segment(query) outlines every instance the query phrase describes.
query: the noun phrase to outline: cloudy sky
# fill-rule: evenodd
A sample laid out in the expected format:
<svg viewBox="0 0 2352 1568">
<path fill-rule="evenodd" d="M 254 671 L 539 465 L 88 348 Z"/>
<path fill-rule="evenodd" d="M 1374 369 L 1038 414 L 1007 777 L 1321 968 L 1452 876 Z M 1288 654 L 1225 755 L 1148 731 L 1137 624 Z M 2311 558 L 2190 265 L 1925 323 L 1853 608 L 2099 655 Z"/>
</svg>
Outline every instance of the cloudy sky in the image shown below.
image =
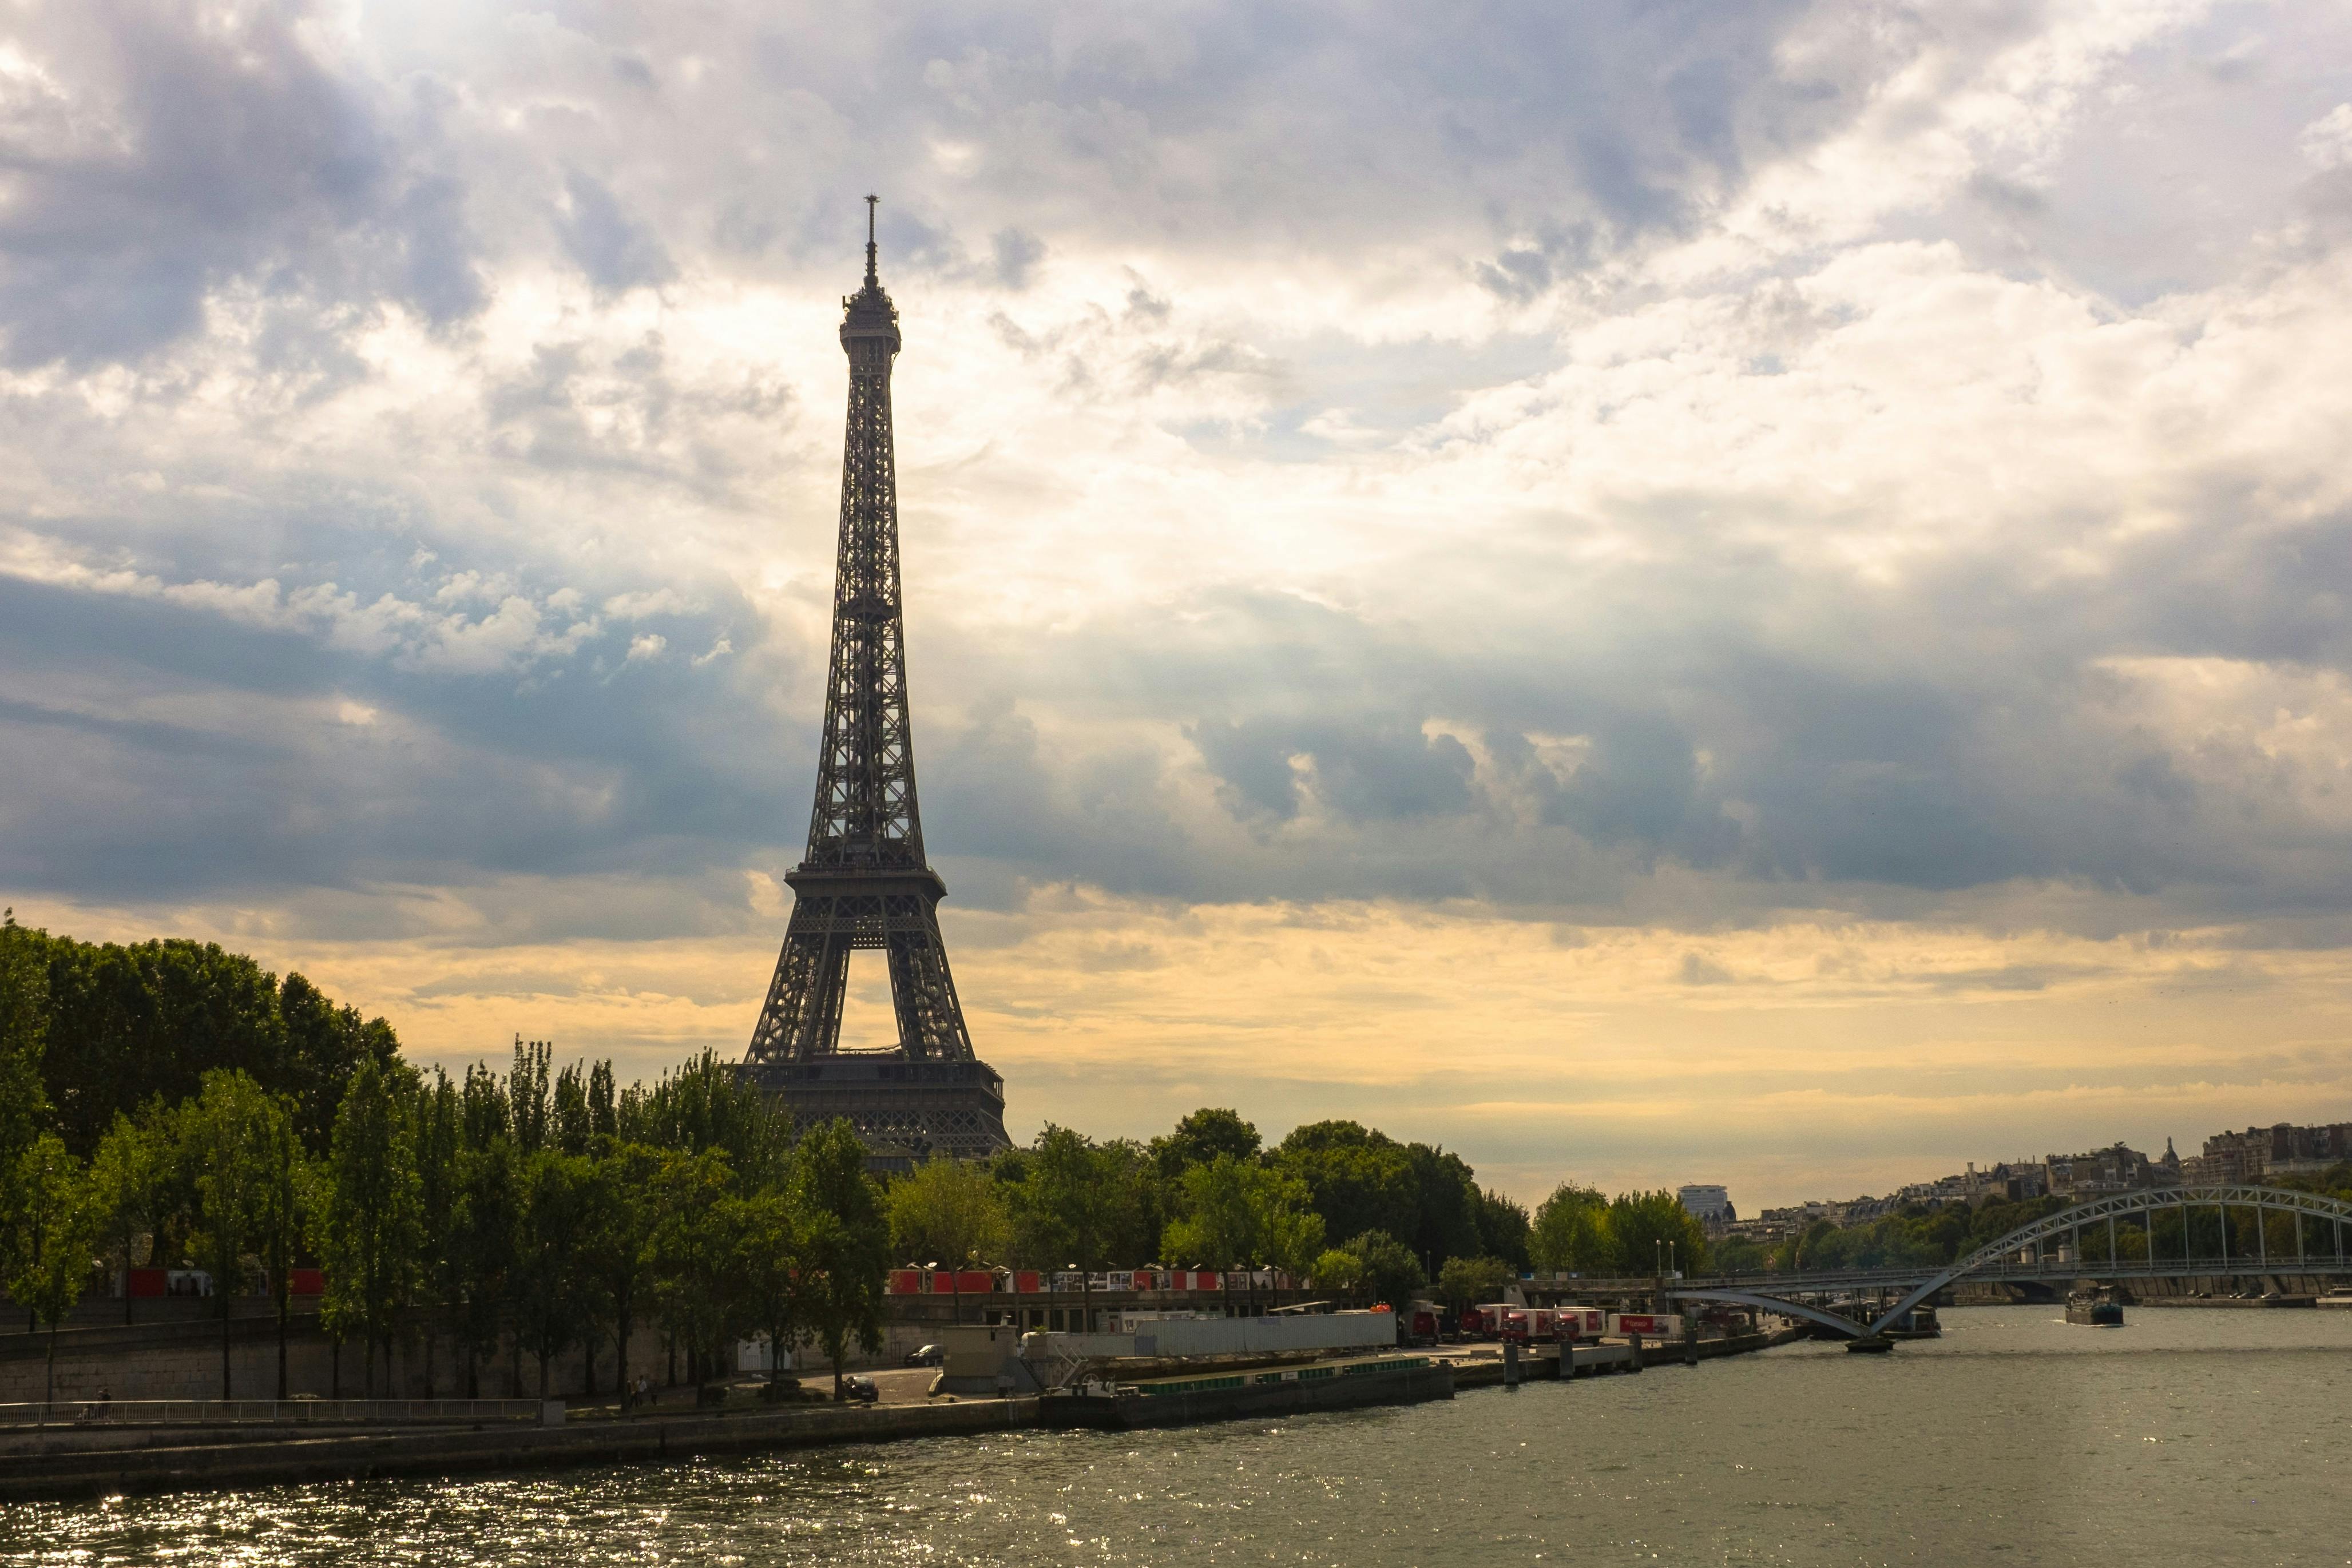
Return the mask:
<svg viewBox="0 0 2352 1568">
<path fill-rule="evenodd" d="M 1269 1131 L 1338 1113 L 1455 1147 L 1511 1191 L 1723 1179 L 1741 1206 L 1876 1189 L 1985 1160 L 2352 1113 L 2352 11 L 2338 0 L 2273 5 L 2087 0 L 905 6 L 13 0 L 0 5 L 0 893 L 25 919 L 88 936 L 211 936 L 392 1016 L 415 1057 L 457 1063 L 527 1033 L 646 1072 L 702 1046 L 740 1052 L 772 967 L 814 779 L 846 371 L 835 334 L 872 190 L 906 341 L 895 384 L 917 757 L 958 978 L 982 1052 L 1008 1077 L 1011 1125 L 1149 1134 L 1198 1103 L 1233 1103 Z M 854 1039 L 889 1028 L 878 965 L 857 971 Z"/>
</svg>

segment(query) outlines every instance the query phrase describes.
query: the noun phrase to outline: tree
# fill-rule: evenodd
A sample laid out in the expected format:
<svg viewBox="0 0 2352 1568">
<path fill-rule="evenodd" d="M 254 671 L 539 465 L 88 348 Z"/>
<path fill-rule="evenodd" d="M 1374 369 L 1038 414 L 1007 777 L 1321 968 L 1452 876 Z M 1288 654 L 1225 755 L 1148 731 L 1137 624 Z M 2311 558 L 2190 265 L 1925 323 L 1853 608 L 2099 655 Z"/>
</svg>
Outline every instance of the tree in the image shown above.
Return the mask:
<svg viewBox="0 0 2352 1568">
<path fill-rule="evenodd" d="M 1194 1259 L 1226 1273 L 1268 1261 L 1301 1275 L 1310 1272 L 1321 1253 L 1325 1232 L 1322 1218 L 1312 1210 L 1306 1185 L 1285 1172 L 1223 1153 L 1186 1170 L 1181 1182 L 1181 1217 L 1168 1225 L 1162 1249 L 1171 1259 Z"/>
<path fill-rule="evenodd" d="M 355 1007 L 339 1006 L 299 974 L 289 972 L 278 990 L 278 1008 L 286 1038 L 286 1069 L 282 1081 L 266 1085 L 293 1099 L 296 1131 L 306 1151 L 322 1156 L 328 1148 L 337 1111 L 351 1078 L 362 1061 L 372 1061 L 382 1071 L 397 1061 L 398 1043 L 392 1027 L 383 1017 L 366 1020 Z"/>
<path fill-rule="evenodd" d="M 1496 1258 L 1451 1258 L 1442 1266 L 1436 1285 L 1442 1298 L 1457 1314 L 1468 1307 L 1497 1301 L 1512 1275 L 1508 1265 Z"/>
<path fill-rule="evenodd" d="M 1621 1194 L 1611 1203 L 1608 1214 L 1608 1228 L 1616 1250 L 1616 1267 L 1621 1273 L 1630 1275 L 1649 1274 L 1664 1265 L 1666 1245 L 1671 1244 L 1673 1265 L 1685 1271 L 1698 1271 L 1706 1267 L 1706 1245 L 1704 1229 L 1672 1191 Z"/>
<path fill-rule="evenodd" d="M 1597 1190 L 1564 1182 L 1537 1208 L 1527 1244 L 1533 1267 L 1541 1271 L 1580 1274 L 1614 1270 L 1617 1254 L 1608 1231 L 1608 1203 Z"/>
<path fill-rule="evenodd" d="M 624 1139 L 697 1154 L 714 1148 L 725 1151 L 737 1177 L 751 1189 L 779 1184 L 790 1155 L 792 1125 L 758 1088 L 712 1051 L 706 1051 L 674 1071 L 666 1073 L 649 1091 L 635 1085 L 620 1096 L 615 1109 L 616 1134 Z"/>
<path fill-rule="evenodd" d="M 770 1350 L 770 1382 L 777 1384 L 809 1304 L 808 1289 L 819 1278 L 812 1250 L 813 1230 L 795 1187 L 770 1188 L 734 1202 L 728 1224 L 736 1238 L 738 1255 L 736 1271 L 742 1288 L 745 1322 L 767 1334 Z"/>
<path fill-rule="evenodd" d="M 38 1138 L 48 1106 L 41 1070 L 49 1019 L 45 935 L 18 925 L 11 909 L 0 914 L 0 1171 L 14 1171 L 21 1155 Z"/>
<path fill-rule="evenodd" d="M 457 1291 L 457 1329 L 465 1364 L 465 1381 L 468 1397 L 479 1396 L 479 1360 L 497 1352 L 503 1307 L 516 1264 L 519 1234 L 517 1161 L 504 1119 L 504 1098 L 492 1073 L 469 1068 L 460 1102 L 464 1137 L 456 1169 L 455 1229 L 449 1243 L 449 1271 Z"/>
<path fill-rule="evenodd" d="M 734 1270 L 739 1259 L 729 1228 L 736 1179 L 725 1151 L 711 1147 L 698 1154 L 671 1153 L 664 1158 L 654 1185 L 655 1217 L 648 1241 L 650 1291 L 666 1326 L 688 1351 L 688 1376 L 698 1385 L 708 1381 L 737 1324 L 741 1291 Z"/>
<path fill-rule="evenodd" d="M 1362 1282 L 1362 1260 L 1355 1253 L 1344 1248 L 1331 1248 L 1319 1254 L 1310 1272 L 1318 1289 L 1336 1291 L 1351 1297 Z"/>
<path fill-rule="evenodd" d="M 198 1096 L 205 1072 L 239 1070 L 264 1086 L 281 1086 L 288 1077 L 288 1046 L 275 977 L 247 956 L 226 953 L 216 945 L 181 940 L 98 946 L 47 937 L 48 1026 L 43 1071 L 59 1134 L 79 1155 L 92 1152 L 118 1112 L 131 1113 L 151 1095 L 175 1104 Z"/>
<path fill-rule="evenodd" d="M 119 1113 L 93 1155 L 89 1173 L 90 1195 L 99 1232 L 116 1248 L 122 1271 L 125 1325 L 132 1323 L 134 1297 L 130 1280 L 137 1238 L 158 1224 L 171 1154 L 169 1117 L 158 1104 L 142 1113 L 138 1121 Z"/>
<path fill-rule="evenodd" d="M 1187 1170 L 1225 1154 L 1244 1161 L 1257 1159 L 1263 1144 L 1258 1130 L 1232 1109 L 1203 1107 L 1183 1117 L 1170 1134 L 1153 1140 L 1149 1148 L 1159 1179 L 1171 1185 L 1180 1180 Z"/>
<path fill-rule="evenodd" d="M 230 1328 L 233 1300 L 242 1284 L 245 1258 L 260 1233 L 278 1143 L 292 1136 L 286 1110 L 245 1071 L 216 1070 L 205 1073 L 197 1097 L 182 1107 L 179 1121 L 180 1155 L 193 1180 L 204 1261 L 214 1281 L 221 1326 L 221 1399 L 232 1398 Z"/>
<path fill-rule="evenodd" d="M 616 1383 L 625 1401 L 630 1393 L 628 1353 L 648 1268 L 648 1250 L 657 1214 L 652 1193 L 665 1155 L 645 1145 L 617 1142 L 607 1136 L 593 1165 L 592 1218 L 587 1236 L 584 1267 L 599 1282 L 599 1295 L 614 1326 L 616 1347 Z"/>
<path fill-rule="evenodd" d="M 1375 1228 L 1394 1236 L 1415 1237 L 1421 1224 L 1413 1157 L 1404 1146 L 1352 1121 L 1325 1121 L 1297 1127 L 1275 1152 L 1272 1162 L 1306 1183 L 1315 1207 L 1333 1236 L 1356 1236 Z"/>
<path fill-rule="evenodd" d="M 844 1397 L 843 1379 L 848 1346 L 853 1340 L 869 1354 L 881 1349 L 884 1275 L 888 1264 L 888 1228 L 877 1190 L 864 1170 L 865 1151 L 851 1123 L 838 1119 L 813 1128 L 803 1139 L 793 1158 L 793 1192 L 807 1227 L 803 1321 L 823 1346 L 833 1369 L 836 1401 Z"/>
<path fill-rule="evenodd" d="M 57 1327 L 80 1299 L 89 1271 L 96 1228 L 81 1166 L 57 1134 L 44 1134 L 18 1154 L 5 1193 L 6 1207 L 0 1218 L 5 1227 L 5 1288 L 10 1298 L 49 1328 L 44 1403 L 53 1402 Z"/>
<path fill-rule="evenodd" d="M 292 1271 L 308 1229 L 310 1197 L 312 1191 L 305 1153 L 297 1130 L 296 1109 L 290 1100 L 277 1099 L 258 1126 L 255 1157 L 257 1184 L 253 1194 L 252 1235 L 265 1270 L 276 1320 L 277 1398 L 289 1398 L 288 1364 Z"/>
<path fill-rule="evenodd" d="M 463 1275 L 466 1214 L 464 1113 L 460 1092 L 446 1072 L 436 1068 L 431 1082 L 423 1086 L 415 1104 L 415 1139 L 420 1248 L 417 1268 L 419 1294 L 425 1303 L 460 1315 L 467 1288 Z M 422 1326 L 425 1397 L 436 1397 L 436 1340 L 429 1316 Z"/>
<path fill-rule="evenodd" d="M 550 1396 L 550 1366 L 553 1356 L 580 1338 L 601 1315 L 598 1276 L 593 1268 L 589 1236 L 595 1219 L 593 1167 L 588 1160 L 550 1145 L 521 1162 L 517 1248 L 511 1291 L 517 1334 L 538 1359 L 540 1397 Z"/>
<path fill-rule="evenodd" d="M 1375 1230 L 1360 1235 L 1347 1245 L 1360 1261 L 1360 1279 L 1370 1289 L 1375 1304 L 1385 1303 L 1401 1313 L 1407 1310 L 1426 1279 L 1420 1262 L 1402 1243 L 1386 1233 Z"/>
<path fill-rule="evenodd" d="M 1526 1207 L 1502 1194 L 1489 1189 L 1477 1194 L 1477 1229 L 1482 1254 L 1498 1259 L 1513 1270 L 1529 1267 L 1531 1218 Z"/>
<path fill-rule="evenodd" d="M 1068 1267 L 1082 1273 L 1082 1322 L 1091 1325 L 1091 1274 L 1112 1265 L 1118 1247 L 1134 1234 L 1138 1198 L 1132 1152 L 1097 1145 L 1073 1130 L 1048 1124 L 1021 1164 L 1021 1179 L 1012 1186 L 1011 1197 L 1016 1249 L 1024 1260 L 1042 1269 Z"/>
<path fill-rule="evenodd" d="M 362 1384 L 368 1397 L 374 1397 L 375 1351 L 383 1350 L 387 1367 L 395 1314 L 414 1286 L 421 1247 L 421 1202 L 415 1167 L 414 1115 L 395 1072 L 364 1061 L 354 1073 L 337 1114 L 317 1225 L 327 1284 L 321 1316 L 330 1332 L 341 1336 L 357 1331 L 367 1354 Z"/>
<path fill-rule="evenodd" d="M 1012 1221 L 1004 1198 L 987 1166 L 938 1155 L 892 1182 L 884 1195 L 894 1257 L 918 1261 L 941 1261 L 953 1270 L 979 1261 L 1002 1258 L 1012 1245 Z"/>
</svg>

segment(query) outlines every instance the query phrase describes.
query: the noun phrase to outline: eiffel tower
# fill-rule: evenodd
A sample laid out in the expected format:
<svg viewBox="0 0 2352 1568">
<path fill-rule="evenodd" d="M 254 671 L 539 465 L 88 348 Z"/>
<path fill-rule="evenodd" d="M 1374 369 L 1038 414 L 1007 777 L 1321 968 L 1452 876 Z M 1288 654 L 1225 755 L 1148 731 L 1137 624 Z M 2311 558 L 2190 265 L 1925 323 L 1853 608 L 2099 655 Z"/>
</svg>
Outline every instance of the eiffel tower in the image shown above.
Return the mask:
<svg viewBox="0 0 2352 1568">
<path fill-rule="evenodd" d="M 901 1166 L 936 1152 L 974 1159 L 1004 1148 L 1002 1078 L 975 1055 L 951 977 L 936 911 L 946 884 L 927 862 L 922 841 L 908 711 L 890 397 L 890 371 L 902 343 L 895 308 L 878 280 L 872 195 L 864 287 L 845 299 L 840 338 L 850 369 L 833 631 L 818 775 L 805 858 L 786 877 L 795 901 L 773 978 L 742 1068 L 803 1125 L 843 1115 L 857 1125 L 874 1166 Z M 888 1051 L 843 1051 L 839 1041 L 849 954 L 859 947 L 886 953 L 899 1041 Z"/>
</svg>

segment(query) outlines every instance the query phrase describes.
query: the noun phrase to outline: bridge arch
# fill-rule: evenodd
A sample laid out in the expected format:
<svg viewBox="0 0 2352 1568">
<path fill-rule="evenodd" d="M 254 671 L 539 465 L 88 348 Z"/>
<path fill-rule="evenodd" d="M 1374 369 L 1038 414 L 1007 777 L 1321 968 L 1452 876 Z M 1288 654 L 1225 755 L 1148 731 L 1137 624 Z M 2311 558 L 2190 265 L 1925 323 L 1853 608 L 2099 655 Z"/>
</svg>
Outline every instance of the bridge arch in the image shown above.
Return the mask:
<svg viewBox="0 0 2352 1568">
<path fill-rule="evenodd" d="M 1708 1288 L 1693 1288 L 1667 1292 L 1682 1299 L 1730 1301 L 1827 1322 L 1857 1338 L 1881 1335 L 1887 1327 L 1938 1291 L 1970 1275 L 1992 1271 L 2006 1261 L 2057 1235 L 2078 1232 L 2085 1223 L 2135 1215 L 2210 1208 L 2248 1207 L 2298 1215 L 2298 1247 L 2302 1217 L 2322 1219 L 2335 1228 L 2336 1259 L 2343 1260 L 2347 1228 L 2352 1228 L 2352 1204 L 2317 1195 L 2258 1186 L 2233 1185 L 2145 1189 L 2103 1197 L 2057 1212 L 2017 1228 L 1929 1276 L 1867 1326 L 1759 1292 Z M 2279 1268 L 2287 1260 L 2268 1259 L 2265 1239 L 2256 1256 L 2244 1261 L 2258 1271 Z M 2151 1258 L 2149 1272 L 2158 1272 L 2161 1260 Z M 2222 1235 L 2226 1260 L 2227 1225 Z"/>
</svg>

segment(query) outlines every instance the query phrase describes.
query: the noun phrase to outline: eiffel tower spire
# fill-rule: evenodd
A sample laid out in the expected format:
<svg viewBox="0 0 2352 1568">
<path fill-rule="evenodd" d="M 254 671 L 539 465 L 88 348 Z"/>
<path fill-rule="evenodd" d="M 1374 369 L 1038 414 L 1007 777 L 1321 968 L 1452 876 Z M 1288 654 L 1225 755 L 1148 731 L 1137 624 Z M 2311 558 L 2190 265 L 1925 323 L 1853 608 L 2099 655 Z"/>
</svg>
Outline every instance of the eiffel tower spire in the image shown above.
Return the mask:
<svg viewBox="0 0 2352 1568">
<path fill-rule="evenodd" d="M 937 1149 L 970 1158 L 1003 1147 L 1001 1080 L 977 1058 L 961 1009 L 935 910 L 946 886 L 924 857 L 908 707 L 890 394 L 891 368 L 902 344 L 896 309 L 879 279 L 872 195 L 864 287 L 845 299 L 840 338 L 850 369 L 831 650 L 816 787 L 804 860 L 785 877 L 796 898 L 767 998 L 748 1049 L 745 1067 L 803 1122 L 842 1113 L 856 1123 L 871 1151 L 887 1165 Z M 849 956 L 856 947 L 885 952 L 898 1023 L 898 1043 L 891 1051 L 842 1052 L 839 1042 Z"/>
</svg>

